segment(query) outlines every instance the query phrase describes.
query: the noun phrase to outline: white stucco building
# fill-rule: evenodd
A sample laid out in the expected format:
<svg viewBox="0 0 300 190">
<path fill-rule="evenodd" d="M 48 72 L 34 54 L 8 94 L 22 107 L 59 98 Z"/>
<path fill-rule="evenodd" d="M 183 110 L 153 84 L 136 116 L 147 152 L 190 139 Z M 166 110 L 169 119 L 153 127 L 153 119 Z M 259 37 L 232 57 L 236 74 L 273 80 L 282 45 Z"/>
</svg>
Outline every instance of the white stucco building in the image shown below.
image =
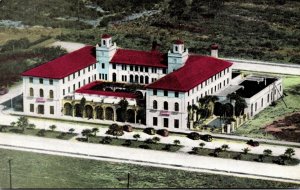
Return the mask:
<svg viewBox="0 0 300 190">
<path fill-rule="evenodd" d="M 40 116 L 67 117 L 87 117 L 91 119 L 118 121 L 124 121 L 118 103 L 125 98 L 128 103 L 125 120 L 134 123 L 140 122 L 155 128 L 186 129 L 190 127 L 188 123 L 188 113 L 187 109 L 189 105 L 197 104 L 199 99 L 208 95 L 216 95 L 233 85 L 241 85 L 232 82 L 232 63 L 218 59 L 218 46 L 212 45 L 211 57 L 191 54 L 185 46 L 183 41 L 179 40 L 175 41 L 170 51 L 166 53 L 161 53 L 153 46 L 151 51 L 144 51 L 119 48 L 112 40 L 111 35 L 103 34 L 100 43 L 95 46 L 87 46 L 78 50 L 24 72 L 23 79 L 24 114 Z M 248 112 L 254 115 L 268 105 L 267 99 L 261 108 L 257 103 L 261 96 L 257 94 L 257 98 L 248 99 L 250 107 L 255 106 Z M 271 101 L 278 99 L 282 93 L 281 80 L 275 80 L 280 92 L 275 96 L 271 95 Z M 275 88 L 264 88 L 262 94 L 267 94 Z M 84 96 L 86 102 L 82 109 L 81 101 Z M 147 119 L 142 119 L 145 114 Z"/>
</svg>

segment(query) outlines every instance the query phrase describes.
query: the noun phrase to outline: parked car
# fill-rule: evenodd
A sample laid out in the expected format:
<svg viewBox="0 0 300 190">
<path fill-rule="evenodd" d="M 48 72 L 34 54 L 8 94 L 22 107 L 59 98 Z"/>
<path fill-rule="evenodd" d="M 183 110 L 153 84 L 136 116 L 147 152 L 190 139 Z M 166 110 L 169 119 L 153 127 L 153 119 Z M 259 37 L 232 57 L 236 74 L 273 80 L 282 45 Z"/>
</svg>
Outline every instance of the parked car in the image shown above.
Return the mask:
<svg viewBox="0 0 300 190">
<path fill-rule="evenodd" d="M 259 146 L 259 142 L 257 141 L 253 141 L 252 139 L 248 141 L 247 140 L 247 144 L 254 147 Z"/>
<path fill-rule="evenodd" d="M 133 127 L 130 125 L 124 125 L 123 128 L 124 131 L 128 132 L 132 132 L 133 131 Z"/>
<path fill-rule="evenodd" d="M 150 127 L 149 128 L 145 128 L 144 131 L 146 133 L 150 135 L 155 135 L 156 132 L 154 128 Z"/>
<path fill-rule="evenodd" d="M 161 136 L 165 137 L 169 136 L 169 131 L 166 129 L 161 129 L 157 131 L 157 134 L 161 135 Z"/>
<path fill-rule="evenodd" d="M 201 140 L 203 140 L 207 142 L 211 142 L 213 139 L 211 135 L 207 134 L 201 136 Z"/>
<path fill-rule="evenodd" d="M 200 140 L 200 136 L 201 137 L 199 133 L 195 132 L 192 132 L 188 134 L 188 138 L 192 139 L 193 140 Z"/>
<path fill-rule="evenodd" d="M 0 88 L 0 95 L 4 95 L 4 94 L 8 93 L 8 89 L 4 87 Z"/>
</svg>

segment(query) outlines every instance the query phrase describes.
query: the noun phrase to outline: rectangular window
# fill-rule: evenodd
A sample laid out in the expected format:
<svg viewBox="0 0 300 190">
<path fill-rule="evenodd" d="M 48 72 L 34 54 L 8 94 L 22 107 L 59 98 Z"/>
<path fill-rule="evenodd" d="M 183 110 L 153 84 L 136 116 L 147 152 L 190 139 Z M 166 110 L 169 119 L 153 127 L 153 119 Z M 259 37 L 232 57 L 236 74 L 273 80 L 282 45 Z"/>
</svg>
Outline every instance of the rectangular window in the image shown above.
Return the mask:
<svg viewBox="0 0 300 190">
<path fill-rule="evenodd" d="M 135 71 L 138 71 L 138 66 L 135 66 Z"/>
<path fill-rule="evenodd" d="M 76 87 L 74 83 L 73 85 L 73 90 L 74 92 Z"/>
<path fill-rule="evenodd" d="M 116 64 L 111 65 L 113 66 L 113 69 L 116 69 Z"/>
<path fill-rule="evenodd" d="M 229 84 L 229 78 L 227 78 L 227 84 Z"/>
<path fill-rule="evenodd" d="M 65 89 L 63 89 L 63 97 L 65 94 Z"/>
<path fill-rule="evenodd" d="M 43 84 L 43 79 L 41 78 L 39 78 L 39 83 L 42 84 Z"/>
<path fill-rule="evenodd" d="M 163 126 L 166 128 L 168 128 L 169 124 L 169 122 L 168 118 L 164 118 L 164 120 L 163 118 L 164 122 Z"/>
<path fill-rule="evenodd" d="M 50 106 L 50 114 L 52 114 L 53 116 L 54 112 L 54 106 Z"/>
<path fill-rule="evenodd" d="M 53 85 L 53 79 L 49 79 L 49 84 L 52 85 Z"/>
<path fill-rule="evenodd" d="M 167 73 L 167 69 L 164 68 L 163 70 L 163 74 L 166 74 Z"/>
<path fill-rule="evenodd" d="M 80 71 L 78 71 L 78 76 L 80 76 Z"/>
<path fill-rule="evenodd" d="M 130 71 L 133 71 L 133 66 L 131 64 L 130 69 Z"/>
<path fill-rule="evenodd" d="M 63 85 L 65 83 L 65 79 L 63 77 Z"/>
<path fill-rule="evenodd" d="M 157 90 L 153 90 L 153 95 L 157 95 Z"/>
<path fill-rule="evenodd" d="M 33 78 L 31 77 L 29 77 L 29 82 L 32 83 L 33 83 Z"/>
<path fill-rule="evenodd" d="M 263 107 L 263 97 L 261 100 L 261 107 Z"/>
<path fill-rule="evenodd" d="M 269 93 L 267 96 L 267 103 L 269 103 Z"/>
<path fill-rule="evenodd" d="M 168 91 L 165 90 L 164 92 L 164 96 L 168 96 Z"/>
<path fill-rule="evenodd" d="M 82 87 L 81 86 L 80 82 L 78 82 L 78 88 Z"/>
<path fill-rule="evenodd" d="M 83 69 L 83 74 L 85 74 L 85 69 Z"/>
<path fill-rule="evenodd" d="M 90 65 L 88 68 L 88 72 L 90 72 Z"/>
<path fill-rule="evenodd" d="M 140 66 L 140 72 L 144 72 L 144 67 Z"/>
<path fill-rule="evenodd" d="M 70 74 L 68 77 L 68 81 L 70 81 Z"/>
<path fill-rule="evenodd" d="M 68 87 L 68 93 L 70 93 L 70 87 Z"/>
<path fill-rule="evenodd" d="M 257 103 L 255 103 L 255 111 L 257 111 Z"/>
<path fill-rule="evenodd" d="M 153 117 L 153 126 L 157 126 L 157 117 Z"/>
<path fill-rule="evenodd" d="M 30 104 L 30 112 L 34 112 L 34 104 Z"/>
<path fill-rule="evenodd" d="M 180 120 L 176 119 L 174 121 L 174 128 L 179 128 L 179 121 Z"/>
<path fill-rule="evenodd" d="M 96 69 L 96 64 L 94 64 L 94 69 Z"/>
<path fill-rule="evenodd" d="M 148 72 L 148 67 L 145 67 L 145 72 Z"/>
<path fill-rule="evenodd" d="M 73 73 L 73 79 L 75 79 L 75 73 Z"/>
<path fill-rule="evenodd" d="M 177 92 L 175 92 L 175 97 L 179 97 L 179 93 Z"/>
<path fill-rule="evenodd" d="M 107 80 L 107 74 L 105 74 L 105 80 Z"/>
</svg>

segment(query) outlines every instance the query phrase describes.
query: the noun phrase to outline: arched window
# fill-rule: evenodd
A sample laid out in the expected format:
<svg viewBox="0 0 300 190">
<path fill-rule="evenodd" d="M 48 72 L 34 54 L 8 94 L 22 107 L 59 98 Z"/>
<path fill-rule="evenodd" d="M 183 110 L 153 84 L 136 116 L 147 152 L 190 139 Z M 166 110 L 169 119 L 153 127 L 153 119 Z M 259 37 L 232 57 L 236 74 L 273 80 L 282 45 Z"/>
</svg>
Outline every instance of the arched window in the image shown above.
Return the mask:
<svg viewBox="0 0 300 190">
<path fill-rule="evenodd" d="M 133 75 L 130 75 L 130 83 L 133 83 L 134 82 L 133 77 L 134 79 Z"/>
<path fill-rule="evenodd" d="M 139 78 L 138 75 L 135 75 L 135 81 L 133 82 L 138 83 L 139 82 Z"/>
<path fill-rule="evenodd" d="M 179 111 L 179 104 L 176 102 L 174 106 L 174 110 L 177 111 Z"/>
<path fill-rule="evenodd" d="M 30 96 L 33 97 L 34 96 L 34 92 L 33 88 L 30 88 Z"/>
<path fill-rule="evenodd" d="M 155 99 L 153 102 L 153 109 L 157 109 L 157 101 Z"/>
<path fill-rule="evenodd" d="M 43 89 L 40 89 L 40 97 L 44 97 L 44 93 Z"/>
<path fill-rule="evenodd" d="M 164 104 L 164 110 L 168 110 L 168 102 L 165 101 Z"/>
<path fill-rule="evenodd" d="M 53 90 L 50 90 L 49 93 L 49 98 L 52 99 L 54 98 L 54 95 Z"/>
<path fill-rule="evenodd" d="M 140 76 L 140 83 L 142 83 L 143 85 L 144 81 L 144 77 L 142 76 Z"/>
<path fill-rule="evenodd" d="M 149 84 L 149 77 L 147 76 L 145 76 L 145 84 Z"/>
</svg>

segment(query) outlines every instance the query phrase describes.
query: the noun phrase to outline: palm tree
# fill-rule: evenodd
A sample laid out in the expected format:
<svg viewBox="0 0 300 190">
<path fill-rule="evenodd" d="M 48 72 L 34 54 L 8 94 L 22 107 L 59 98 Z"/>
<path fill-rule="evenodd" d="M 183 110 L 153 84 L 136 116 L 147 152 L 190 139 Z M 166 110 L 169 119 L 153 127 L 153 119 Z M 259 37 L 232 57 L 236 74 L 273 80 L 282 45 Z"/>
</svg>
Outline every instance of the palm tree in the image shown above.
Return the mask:
<svg viewBox="0 0 300 190">
<path fill-rule="evenodd" d="M 243 149 L 242 150 L 244 154 L 249 154 L 247 153 L 251 150 L 247 147 Z"/>
<path fill-rule="evenodd" d="M 74 134 L 72 133 L 76 130 L 74 128 L 70 128 L 69 131 L 70 134 Z"/>
<path fill-rule="evenodd" d="M 90 129 L 84 129 L 84 131 L 83 129 L 81 133 L 82 135 L 82 136 L 86 137 L 88 143 L 89 141 L 89 137 L 91 136 L 92 132 Z"/>
<path fill-rule="evenodd" d="M 265 149 L 263 152 L 263 153 L 265 156 L 269 156 L 272 155 L 272 150 L 268 149 Z"/>
<path fill-rule="evenodd" d="M 16 124 L 17 127 L 22 129 L 22 134 L 28 126 L 29 125 L 28 120 L 25 116 L 21 116 L 21 118 L 20 116 Z"/>
<path fill-rule="evenodd" d="M 53 131 L 57 128 L 56 125 L 50 125 L 49 128 Z"/>
<path fill-rule="evenodd" d="M 96 133 L 100 131 L 99 130 L 98 128 L 93 128 L 91 132 L 95 134 L 92 135 L 96 136 Z"/>
<path fill-rule="evenodd" d="M 230 147 L 226 144 L 223 144 L 221 147 L 221 148 L 223 151 L 227 151 L 229 148 Z"/>
<path fill-rule="evenodd" d="M 177 139 L 173 141 L 174 145 L 177 146 L 180 144 L 180 140 L 177 140 Z"/>
<path fill-rule="evenodd" d="M 160 138 L 158 137 L 153 137 L 152 139 L 154 143 L 156 143 L 160 141 Z"/>
<path fill-rule="evenodd" d="M 205 143 L 201 142 L 199 145 L 202 150 L 205 145 Z"/>
<path fill-rule="evenodd" d="M 291 157 L 295 155 L 295 150 L 292 148 L 287 148 L 284 154 L 286 156 L 290 159 L 293 158 Z"/>
<path fill-rule="evenodd" d="M 135 134 L 134 133 L 133 138 L 135 138 L 137 142 L 140 137 L 140 134 Z"/>
</svg>

